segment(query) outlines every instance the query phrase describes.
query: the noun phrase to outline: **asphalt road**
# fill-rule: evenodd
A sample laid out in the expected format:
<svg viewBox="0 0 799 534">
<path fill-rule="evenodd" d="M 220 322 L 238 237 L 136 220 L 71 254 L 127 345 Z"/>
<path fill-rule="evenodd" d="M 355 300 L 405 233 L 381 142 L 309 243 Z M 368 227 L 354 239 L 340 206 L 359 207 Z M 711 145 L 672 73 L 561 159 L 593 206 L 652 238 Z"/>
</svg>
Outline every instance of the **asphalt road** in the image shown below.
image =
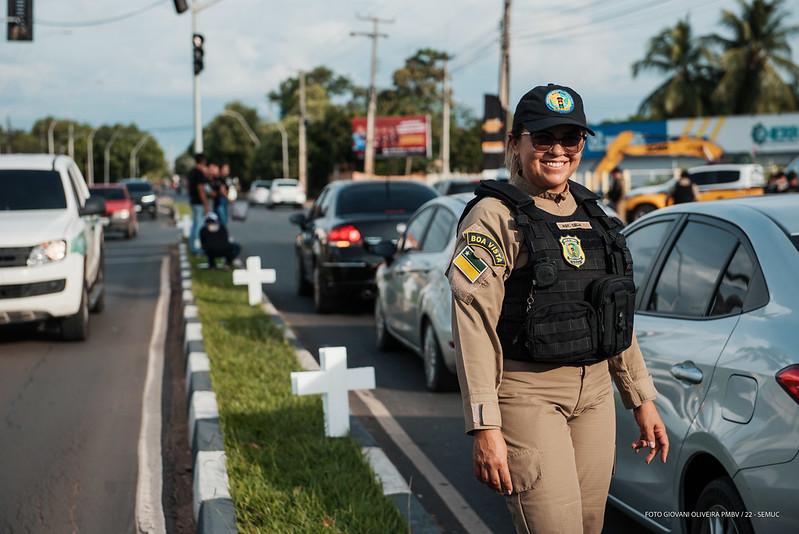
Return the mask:
<svg viewBox="0 0 799 534">
<path fill-rule="evenodd" d="M 376 351 L 372 306 L 343 301 L 341 314 L 318 315 L 314 312 L 311 298 L 298 297 L 295 290 L 295 262 L 293 245 L 297 230 L 287 221 L 293 210 L 282 208 L 271 211 L 259 206 L 252 206 L 245 222 L 231 222 L 231 232 L 243 245 L 242 257 L 260 255 L 265 268 L 276 268 L 278 283 L 264 287 L 270 299 L 291 325 L 306 348 L 318 358 L 317 349 L 322 346 L 347 346 L 349 367 L 374 366 L 376 370 L 376 395 L 406 432 L 494 533 L 513 531 L 503 499 L 476 481 L 472 473 L 471 458 L 471 439 L 464 434 L 463 418 L 459 393 L 430 393 L 424 388 L 422 360 L 410 352 L 400 351 L 384 353 Z M 411 486 L 425 508 L 446 532 L 463 532 L 462 525 L 439 497 L 425 478 L 370 417 L 362 417 L 363 422 Z M 642 532 L 642 527 L 611 507 L 607 507 L 605 533 Z M 360 417 L 368 414 L 366 408 L 355 401 L 352 412 Z"/>
<path fill-rule="evenodd" d="M 139 436 L 142 398 L 148 352 L 159 285 L 161 259 L 178 238 L 174 227 L 148 220 L 142 222 L 139 236 L 131 241 L 106 237 L 106 310 L 90 318 L 90 340 L 80 343 L 59 342 L 55 335 L 25 327 L 11 326 L 0 329 L 0 520 L 0 533 L 135 533 L 135 500 L 137 476 L 137 441 Z"/>
</svg>

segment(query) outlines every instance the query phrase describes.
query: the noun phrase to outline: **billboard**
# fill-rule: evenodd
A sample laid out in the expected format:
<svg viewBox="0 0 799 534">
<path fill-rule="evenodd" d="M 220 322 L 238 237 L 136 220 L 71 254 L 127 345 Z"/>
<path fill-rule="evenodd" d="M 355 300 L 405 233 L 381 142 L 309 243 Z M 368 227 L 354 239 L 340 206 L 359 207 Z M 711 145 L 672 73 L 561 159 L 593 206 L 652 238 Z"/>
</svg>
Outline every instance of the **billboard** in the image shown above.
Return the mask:
<svg viewBox="0 0 799 534">
<path fill-rule="evenodd" d="M 507 115 L 497 95 L 484 94 L 484 117 L 482 125 L 482 132 L 481 141 L 483 160 L 483 169 L 486 170 L 496 169 L 504 167 L 506 124 L 505 125 Z"/>
<path fill-rule="evenodd" d="M 430 118 L 425 115 L 416 116 L 388 116 L 375 118 L 375 156 L 379 158 L 406 157 L 412 156 L 431 157 L 431 143 Z M 365 117 L 354 117 L 352 121 L 352 148 L 358 158 L 363 158 L 366 144 L 367 121 Z"/>
</svg>

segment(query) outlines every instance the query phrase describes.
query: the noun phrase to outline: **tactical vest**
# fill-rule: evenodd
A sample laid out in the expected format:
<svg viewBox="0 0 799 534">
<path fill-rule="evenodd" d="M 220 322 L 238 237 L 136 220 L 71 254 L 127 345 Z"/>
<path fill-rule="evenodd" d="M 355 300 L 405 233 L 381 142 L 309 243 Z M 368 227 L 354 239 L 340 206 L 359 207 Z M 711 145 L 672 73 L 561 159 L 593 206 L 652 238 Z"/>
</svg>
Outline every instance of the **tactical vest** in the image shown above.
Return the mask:
<svg viewBox="0 0 799 534">
<path fill-rule="evenodd" d="M 578 206 L 575 213 L 567 217 L 550 214 L 536 207 L 529 196 L 511 184 L 491 180 L 482 182 L 476 191 L 476 197 L 467 204 L 460 222 L 477 202 L 486 197 L 498 198 L 509 208 L 528 254 L 528 261 L 524 266 L 515 268 L 505 282 L 505 294 L 500 317 L 496 330 L 506 359 L 562 364 L 585 364 L 603 360 L 628 349 L 632 342 L 635 290 L 632 278 L 632 260 L 623 235 L 619 233 L 622 223 L 617 219 L 608 217 L 597 203 L 597 196 L 581 185 L 570 181 L 570 190 Z"/>
</svg>

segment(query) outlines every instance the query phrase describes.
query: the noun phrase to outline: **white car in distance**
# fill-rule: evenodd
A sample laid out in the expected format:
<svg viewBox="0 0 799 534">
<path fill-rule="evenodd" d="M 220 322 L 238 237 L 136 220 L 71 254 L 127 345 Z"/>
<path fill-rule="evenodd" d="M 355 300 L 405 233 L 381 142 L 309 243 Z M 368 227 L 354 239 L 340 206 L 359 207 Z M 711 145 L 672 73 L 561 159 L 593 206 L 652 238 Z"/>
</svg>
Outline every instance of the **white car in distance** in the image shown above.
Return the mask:
<svg viewBox="0 0 799 534">
<path fill-rule="evenodd" d="M 57 324 L 64 340 L 84 340 L 88 337 L 89 311 L 100 312 L 104 306 L 103 230 L 101 218 L 105 211 L 105 201 L 99 197 L 92 197 L 81 173 L 74 161 L 66 156 L 40 155 L 1 155 L 0 160 L 0 241 L 0 325 L 25 322 L 51 322 Z"/>
<path fill-rule="evenodd" d="M 298 180 L 290 179 L 277 179 L 272 182 L 267 207 L 272 208 L 277 205 L 293 205 L 297 207 L 302 207 L 306 200 L 306 196 L 299 184 Z"/>
<path fill-rule="evenodd" d="M 255 180 L 251 185 L 248 194 L 248 201 L 252 204 L 266 205 L 268 203 L 270 195 L 270 189 L 272 184 L 272 180 Z"/>
</svg>

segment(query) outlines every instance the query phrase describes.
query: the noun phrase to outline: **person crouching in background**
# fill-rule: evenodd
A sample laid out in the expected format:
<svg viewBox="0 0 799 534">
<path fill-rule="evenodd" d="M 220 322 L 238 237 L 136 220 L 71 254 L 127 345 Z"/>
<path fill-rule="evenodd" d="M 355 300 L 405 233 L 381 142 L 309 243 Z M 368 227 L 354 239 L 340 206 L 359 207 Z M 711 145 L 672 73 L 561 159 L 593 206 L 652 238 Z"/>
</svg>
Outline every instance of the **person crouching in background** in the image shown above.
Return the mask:
<svg viewBox="0 0 799 534">
<path fill-rule="evenodd" d="M 226 266 L 229 268 L 241 261 L 237 260 L 241 250 L 239 243 L 231 242 L 226 227 L 220 223 L 219 218 L 216 213 L 210 213 L 206 216 L 205 223 L 200 232 L 200 240 L 203 251 L 208 258 L 209 269 L 214 269 L 216 266 L 216 258 L 224 258 Z"/>
</svg>

